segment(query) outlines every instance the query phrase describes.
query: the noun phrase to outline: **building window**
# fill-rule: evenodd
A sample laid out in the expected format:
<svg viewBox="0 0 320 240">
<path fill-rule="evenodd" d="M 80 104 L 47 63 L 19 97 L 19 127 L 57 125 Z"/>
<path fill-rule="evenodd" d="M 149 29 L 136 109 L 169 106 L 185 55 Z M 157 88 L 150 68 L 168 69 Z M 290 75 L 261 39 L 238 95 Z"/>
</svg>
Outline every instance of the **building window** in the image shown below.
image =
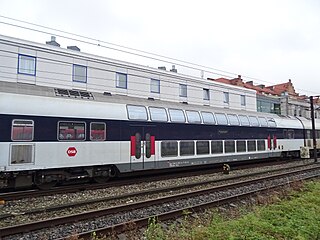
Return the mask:
<svg viewBox="0 0 320 240">
<path fill-rule="evenodd" d="M 180 89 L 179 96 L 182 97 L 187 97 L 187 85 L 183 84 L 179 84 L 179 91 Z"/>
<path fill-rule="evenodd" d="M 203 92 L 203 100 L 210 100 L 210 96 L 209 89 L 205 89 L 204 87 Z"/>
<path fill-rule="evenodd" d="M 127 74 L 120 73 L 116 73 L 116 87 L 118 88 L 122 88 L 127 89 Z"/>
<path fill-rule="evenodd" d="M 246 99 L 245 95 L 241 95 L 240 98 L 241 102 L 241 106 L 246 106 Z"/>
<path fill-rule="evenodd" d="M 35 57 L 24 55 L 19 54 L 18 57 L 18 72 L 19 74 L 23 74 L 35 76 L 36 74 L 36 57 Z"/>
<path fill-rule="evenodd" d="M 76 82 L 86 83 L 87 81 L 87 67 L 85 66 L 78 65 L 74 64 L 73 67 L 73 81 Z"/>
<path fill-rule="evenodd" d="M 153 93 L 160 93 L 160 80 L 152 79 L 151 78 L 150 88 L 150 92 Z"/>
<path fill-rule="evenodd" d="M 223 93 L 224 99 L 224 103 L 228 103 L 229 105 L 229 93 L 225 92 Z"/>
</svg>

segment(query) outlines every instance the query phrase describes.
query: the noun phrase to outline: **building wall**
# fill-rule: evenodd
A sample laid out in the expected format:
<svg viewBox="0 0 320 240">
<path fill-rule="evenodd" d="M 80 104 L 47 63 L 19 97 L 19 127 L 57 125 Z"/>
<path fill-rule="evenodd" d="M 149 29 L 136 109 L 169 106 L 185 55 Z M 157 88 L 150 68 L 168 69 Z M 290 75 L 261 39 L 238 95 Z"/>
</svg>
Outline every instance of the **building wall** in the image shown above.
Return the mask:
<svg viewBox="0 0 320 240">
<path fill-rule="evenodd" d="M 2 36 L 0 36 L 0 81 L 17 82 L 59 88 L 84 90 L 94 92 L 117 94 L 146 98 L 151 97 L 157 99 L 166 100 L 176 102 L 186 102 L 190 104 L 208 105 L 218 107 L 256 111 L 256 95 L 255 91 L 199 78 L 192 77 L 178 73 L 158 69 L 101 57 L 76 51 L 44 44 L 40 44 L 23 40 Z M 19 54 L 30 56 L 36 58 L 36 71 L 35 76 L 22 74 L 18 73 L 18 58 Z M 84 66 L 87 68 L 87 79 L 86 83 L 73 81 L 73 64 Z M 116 77 L 117 73 L 127 74 L 127 88 L 120 88 L 116 87 Z M 160 80 L 160 94 L 150 92 L 150 83 L 151 79 Z M 187 84 L 187 97 L 179 97 L 179 84 Z M 203 100 L 203 88 L 209 89 L 210 93 L 210 100 Z M 246 101 L 245 107 L 241 105 L 240 96 L 245 95 Z M 224 92 L 229 93 L 229 103 L 224 103 Z"/>
</svg>

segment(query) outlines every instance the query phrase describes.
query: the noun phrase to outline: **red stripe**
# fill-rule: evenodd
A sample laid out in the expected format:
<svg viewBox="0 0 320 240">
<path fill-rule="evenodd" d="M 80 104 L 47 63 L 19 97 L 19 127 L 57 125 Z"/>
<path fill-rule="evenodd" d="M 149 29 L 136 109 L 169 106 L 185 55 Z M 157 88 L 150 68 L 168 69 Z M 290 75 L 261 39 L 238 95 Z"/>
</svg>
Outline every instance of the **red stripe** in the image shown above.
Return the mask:
<svg viewBox="0 0 320 240">
<path fill-rule="evenodd" d="M 135 136 L 131 136 L 131 156 L 135 156 L 136 152 L 136 137 Z"/>
<path fill-rule="evenodd" d="M 268 149 L 271 149 L 271 138 L 269 134 L 267 139 L 268 141 Z"/>
<path fill-rule="evenodd" d="M 274 150 L 275 149 L 277 148 L 277 138 L 274 134 L 273 139 Z"/>
<path fill-rule="evenodd" d="M 151 136 L 151 147 L 150 152 L 151 150 L 151 155 L 155 155 L 155 136 Z"/>
</svg>

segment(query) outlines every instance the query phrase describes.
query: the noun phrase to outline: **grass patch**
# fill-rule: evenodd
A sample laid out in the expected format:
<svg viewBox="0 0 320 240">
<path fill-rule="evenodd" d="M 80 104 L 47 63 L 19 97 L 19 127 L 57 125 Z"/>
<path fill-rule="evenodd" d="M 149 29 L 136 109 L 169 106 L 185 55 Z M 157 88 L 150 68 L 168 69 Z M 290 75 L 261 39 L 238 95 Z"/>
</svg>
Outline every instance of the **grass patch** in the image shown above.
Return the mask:
<svg viewBox="0 0 320 240">
<path fill-rule="evenodd" d="M 306 183 L 301 190 L 292 192 L 286 197 L 282 199 L 275 196 L 277 200 L 275 204 L 254 207 L 251 212 L 247 213 L 241 215 L 235 219 L 231 217 L 215 212 L 211 215 L 209 223 L 204 223 L 201 216 L 191 221 L 186 221 L 182 224 L 171 227 L 166 232 L 153 221 L 144 239 L 153 240 L 181 239 L 192 240 L 200 240 L 204 239 L 213 240 L 240 240 L 244 239 L 249 240 L 267 240 L 271 239 L 296 240 L 313 240 L 320 239 L 320 181 Z"/>
</svg>

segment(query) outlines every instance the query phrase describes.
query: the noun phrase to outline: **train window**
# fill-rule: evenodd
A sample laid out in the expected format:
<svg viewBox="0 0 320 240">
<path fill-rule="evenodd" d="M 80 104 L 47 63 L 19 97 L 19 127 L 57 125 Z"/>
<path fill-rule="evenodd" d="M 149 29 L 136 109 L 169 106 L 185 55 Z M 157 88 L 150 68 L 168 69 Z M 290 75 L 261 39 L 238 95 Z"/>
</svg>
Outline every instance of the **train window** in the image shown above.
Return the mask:
<svg viewBox="0 0 320 240">
<path fill-rule="evenodd" d="M 168 118 L 167 113 L 165 108 L 151 107 L 149 107 L 150 115 L 152 121 L 167 122 L 168 120 Z"/>
<path fill-rule="evenodd" d="M 316 138 L 320 138 L 320 131 L 318 129 L 316 132 Z"/>
<path fill-rule="evenodd" d="M 256 151 L 256 141 L 254 140 L 248 140 L 247 142 L 247 146 L 248 152 L 255 151 Z"/>
<path fill-rule="evenodd" d="M 236 125 L 236 126 L 240 125 L 238 117 L 234 114 L 227 114 L 227 116 L 229 120 L 230 125 Z"/>
<path fill-rule="evenodd" d="M 226 115 L 222 113 L 217 113 L 215 114 L 217 121 L 217 123 L 220 125 L 228 125 L 228 121 Z"/>
<path fill-rule="evenodd" d="M 244 115 L 238 115 L 240 121 L 242 126 L 250 126 L 250 123 L 248 117 Z"/>
<path fill-rule="evenodd" d="M 209 141 L 197 141 L 196 146 L 196 151 L 198 155 L 205 154 L 209 154 Z"/>
<path fill-rule="evenodd" d="M 294 130 L 288 130 L 287 133 L 287 138 L 290 139 L 294 139 Z"/>
<path fill-rule="evenodd" d="M 258 151 L 265 151 L 266 150 L 265 141 L 266 140 L 257 140 L 257 143 Z"/>
<path fill-rule="evenodd" d="M 183 156 L 194 155 L 195 151 L 194 150 L 194 141 L 181 141 L 180 144 L 180 156 Z"/>
<path fill-rule="evenodd" d="M 211 152 L 212 154 L 216 154 L 223 153 L 223 145 L 222 141 L 212 141 L 211 144 Z"/>
<path fill-rule="evenodd" d="M 246 152 L 246 142 L 243 140 L 239 140 L 237 141 L 236 142 L 237 148 L 237 152 Z"/>
<path fill-rule="evenodd" d="M 258 117 L 258 119 L 260 123 L 261 126 L 263 127 L 267 127 L 268 125 L 267 120 L 263 117 Z"/>
<path fill-rule="evenodd" d="M 12 121 L 12 128 L 11 137 L 12 141 L 31 141 L 33 140 L 34 130 L 34 122 L 31 120 L 23 120 L 17 119 Z"/>
<path fill-rule="evenodd" d="M 259 123 L 257 117 L 253 116 L 249 116 L 250 125 L 255 127 L 259 126 Z"/>
<path fill-rule="evenodd" d="M 20 164 L 33 163 L 34 161 L 34 144 L 31 143 L 27 144 L 28 143 L 23 144 L 19 143 L 20 144 L 11 144 L 11 152 L 10 163 L 13 164 Z"/>
<path fill-rule="evenodd" d="M 312 138 L 311 135 L 311 130 L 306 130 L 306 139 L 311 139 Z"/>
<path fill-rule="evenodd" d="M 231 140 L 226 140 L 225 143 L 225 153 L 231 153 L 235 152 L 235 141 Z"/>
<path fill-rule="evenodd" d="M 214 113 L 208 112 L 201 112 L 202 118 L 203 118 L 203 122 L 206 124 L 215 124 L 215 120 L 213 114 Z"/>
<path fill-rule="evenodd" d="M 106 138 L 106 125 L 105 123 L 91 122 L 90 125 L 90 140 L 93 141 L 104 141 Z"/>
<path fill-rule="evenodd" d="M 135 157 L 136 159 L 140 159 L 141 157 L 141 135 L 140 133 L 136 133 L 135 136 Z"/>
<path fill-rule="evenodd" d="M 176 141 L 162 141 L 161 144 L 161 155 L 162 157 L 177 156 L 178 154 L 178 142 Z"/>
<path fill-rule="evenodd" d="M 150 158 L 152 154 L 151 151 L 151 137 L 150 133 L 146 133 L 145 137 L 145 141 L 146 147 L 145 145 L 146 157 L 149 158 Z"/>
<path fill-rule="evenodd" d="M 286 139 L 287 137 L 287 130 L 283 130 L 283 138 Z"/>
<path fill-rule="evenodd" d="M 67 141 L 85 140 L 85 123 L 83 122 L 59 122 L 58 125 L 58 140 Z"/>
<path fill-rule="evenodd" d="M 185 120 L 185 116 L 183 111 L 179 109 L 169 109 L 169 113 L 171 121 L 172 122 L 183 122 L 184 124 Z"/>
<path fill-rule="evenodd" d="M 189 123 L 201 123 L 201 121 L 199 113 L 195 111 L 186 111 L 187 118 Z"/>
<path fill-rule="evenodd" d="M 268 121 L 268 127 L 276 127 L 276 123 L 274 119 L 273 118 L 269 118 Z"/>
<path fill-rule="evenodd" d="M 128 116 L 130 120 L 146 120 L 148 119 L 147 114 L 146 108 L 143 106 L 141 106 L 127 105 Z"/>
</svg>

